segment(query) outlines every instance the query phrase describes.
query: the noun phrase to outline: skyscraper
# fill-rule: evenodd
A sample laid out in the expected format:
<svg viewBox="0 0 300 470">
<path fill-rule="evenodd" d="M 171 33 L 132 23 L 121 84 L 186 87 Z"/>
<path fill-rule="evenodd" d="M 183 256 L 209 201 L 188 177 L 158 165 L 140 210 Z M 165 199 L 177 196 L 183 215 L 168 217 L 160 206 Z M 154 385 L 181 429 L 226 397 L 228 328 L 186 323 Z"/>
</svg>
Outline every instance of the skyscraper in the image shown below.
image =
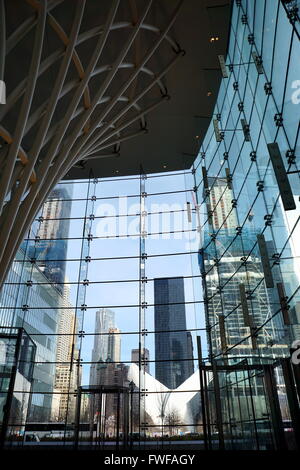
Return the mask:
<svg viewBox="0 0 300 470">
<path fill-rule="evenodd" d="M 150 360 L 150 354 L 148 349 L 146 348 L 144 348 L 141 352 L 141 359 L 142 361 L 146 361 L 145 367 L 144 368 L 145 372 L 150 373 L 150 369 L 149 362 L 146 362 Z M 138 365 L 139 364 L 139 360 L 140 350 L 138 349 L 132 349 L 131 354 L 131 361 L 136 364 Z"/>
<path fill-rule="evenodd" d="M 118 388 L 128 387 L 128 366 L 122 363 L 116 364 L 108 361 L 106 362 L 99 362 L 96 366 L 96 373 L 97 381 L 95 385 L 99 385 L 110 388 Z M 105 396 L 105 414 L 102 410 L 102 416 L 106 416 L 107 432 L 110 435 L 115 433 L 118 410 L 122 409 L 123 405 L 123 400 L 118 401 L 117 394 L 113 393 L 107 393 Z M 101 415 L 101 400 L 100 396 L 96 394 L 96 395 L 90 397 L 90 416 L 94 417 Z M 121 423 L 123 418 L 123 414 L 121 411 L 120 416 Z"/>
<path fill-rule="evenodd" d="M 28 256 L 36 259 L 40 269 L 45 275 L 56 287 L 61 293 L 63 292 L 66 269 L 67 247 L 67 240 L 69 231 L 71 207 L 71 200 L 73 188 L 71 184 L 58 184 L 51 192 L 47 200 L 43 206 L 38 219 L 33 225 L 33 232 L 35 232 L 35 242 L 30 242 L 27 248 Z"/>
<path fill-rule="evenodd" d="M 115 328 L 115 312 L 109 309 L 102 309 L 96 312 L 94 346 L 92 352 L 92 362 L 90 370 L 90 385 L 97 385 L 96 370 L 96 363 L 99 362 L 113 361 L 118 362 L 120 361 L 120 335 L 114 334 L 120 331 Z"/>
<path fill-rule="evenodd" d="M 107 360 L 111 360 L 113 362 L 120 362 L 121 352 L 121 340 L 120 331 L 119 329 L 115 327 L 111 327 L 108 331 L 108 335 L 107 354 Z"/>
<path fill-rule="evenodd" d="M 31 404 L 28 417 L 28 421 L 49 421 L 52 405 L 52 394 L 54 386 L 57 339 L 56 335 L 59 310 L 63 300 L 61 295 L 54 285 L 49 284 L 46 277 L 36 264 L 31 265 L 21 247 L 18 251 L 12 267 L 8 274 L 6 282 L 0 293 L 0 326 L 17 327 L 23 327 L 28 334 L 34 335 L 33 340 L 37 347 L 37 355 L 40 362 L 34 366 Z M 11 283 L 20 283 L 20 288 L 16 289 Z"/>
<path fill-rule="evenodd" d="M 236 212 L 232 210 L 232 204 L 233 196 L 232 191 L 228 187 L 227 179 L 218 177 L 208 177 L 209 192 L 209 199 L 210 209 L 214 208 L 212 217 L 213 219 L 213 226 L 215 230 L 222 229 L 235 229 L 237 225 L 237 221 Z"/>
<path fill-rule="evenodd" d="M 120 330 L 115 327 L 115 313 L 108 309 L 102 309 L 96 312 L 94 347 L 92 354 L 92 362 L 90 370 L 90 386 L 124 387 L 127 383 L 127 375 L 128 367 L 124 364 L 120 363 L 121 355 L 121 341 Z M 106 418 L 114 423 L 117 415 L 118 404 L 114 394 L 110 393 L 106 395 L 105 404 L 105 412 Z M 101 399 L 97 394 L 90 399 L 90 416 L 94 417 L 101 413 Z"/>
<path fill-rule="evenodd" d="M 155 364 L 155 378 L 170 389 L 175 389 L 189 377 L 193 372 L 193 353 L 189 334 L 186 330 L 186 315 L 185 308 L 184 279 L 180 277 L 172 278 L 158 278 L 154 279 L 155 324 L 155 358 L 157 362 Z"/>
<path fill-rule="evenodd" d="M 75 398 L 74 393 L 80 382 L 80 368 L 74 363 L 78 358 L 79 353 L 76 347 L 76 335 L 78 331 L 76 315 L 69 301 L 69 289 L 65 288 L 59 313 L 57 336 L 56 365 L 54 390 L 55 394 L 52 401 L 52 407 L 51 414 L 53 420 L 64 421 L 66 418 L 69 422 L 73 422 L 75 418 Z"/>
<path fill-rule="evenodd" d="M 238 226 L 238 215 L 234 203 L 234 196 L 226 178 L 207 177 L 209 195 L 206 200 L 207 210 L 211 216 L 204 232 L 203 253 L 204 260 L 205 282 L 206 295 L 210 300 L 207 307 L 207 320 L 212 354 L 218 354 L 238 344 L 230 354 L 242 356 L 253 355 L 259 349 L 266 354 L 281 354 L 284 343 L 284 326 L 278 317 L 274 319 L 275 323 L 268 323 L 252 338 L 250 334 L 257 325 L 263 325 L 275 312 L 275 301 L 273 289 L 267 289 L 265 283 L 261 282 L 257 285 L 258 281 L 263 278 L 263 271 L 259 252 L 256 242 L 258 233 L 252 221 L 248 217 L 248 225 L 242 228 Z M 241 262 L 251 250 L 251 256 L 241 268 Z M 267 247 L 270 254 L 274 251 L 274 247 L 267 241 Z M 241 289 L 247 298 L 246 302 L 241 302 Z M 273 276 L 280 278 L 275 266 Z M 256 287 L 255 292 L 249 299 L 249 292 Z"/>
<path fill-rule="evenodd" d="M 3 308 L 0 313 L 0 321 L 2 325 L 23 327 L 27 333 L 35 335 L 34 340 L 37 346 L 37 355 L 41 362 L 34 367 L 33 380 L 33 392 L 29 416 L 30 421 L 49 420 L 53 410 L 54 402 L 52 394 L 55 385 L 57 369 L 56 365 L 57 357 L 66 341 L 66 337 L 62 337 L 57 341 L 57 332 L 68 333 L 69 322 L 69 314 L 73 310 L 68 310 L 68 314 L 64 315 L 66 305 L 70 307 L 69 298 L 64 290 L 67 250 L 67 240 L 69 229 L 69 220 L 71 209 L 71 203 L 72 185 L 59 184 L 50 194 L 49 198 L 42 207 L 39 215 L 32 224 L 27 238 L 22 244 L 17 253 L 15 261 L 7 277 L 8 284 L 0 291 L 0 304 Z M 8 285 L 9 283 L 21 282 L 21 288 L 17 290 Z M 8 308 L 14 304 L 15 309 Z M 46 310 L 38 311 L 42 307 Z M 67 361 L 71 360 L 69 355 Z"/>
<path fill-rule="evenodd" d="M 0 306 L 7 326 L 19 324 L 38 342 L 36 359 L 22 355 L 23 367 L 34 367 L 33 394 L 20 376 L 13 392 L 23 391 L 28 395 L 29 416 L 46 422 L 54 398 L 55 358 L 66 356 L 71 370 L 74 356 L 65 340 L 57 343 L 57 333 L 73 327 L 67 316 L 60 322 L 65 305 L 60 301 L 66 253 L 56 222 L 69 219 L 59 210 L 60 196 L 56 194 L 37 217 L 37 229 L 16 256 L 17 249 L 36 214 L 60 178 L 76 180 L 76 203 L 68 252 L 68 265 L 78 321 L 76 340 L 81 350 L 76 365 L 89 375 L 95 312 L 105 305 L 119 310 L 118 324 L 94 335 L 107 348 L 94 361 L 99 377 L 94 387 L 78 387 L 78 414 L 73 426 L 62 425 L 65 437 L 74 440 L 74 448 L 120 451 L 130 448 L 142 451 L 154 449 L 149 434 L 161 434 L 161 448 L 167 451 L 175 442 L 167 442 L 166 433 L 172 435 L 180 406 L 183 432 L 199 433 L 195 449 L 260 451 L 292 449 L 300 442 L 300 398 L 299 357 L 300 321 L 300 204 L 300 82 L 300 0 L 209 0 L 111 1 L 93 2 L 1 0 L 0 80 L 7 83 L 7 104 L 0 104 L 0 287 L 15 256 L 15 263 L 3 290 Z M 8 430 L 9 448 L 26 447 L 27 432 L 57 428 L 47 422 Z M 172 384 L 170 389 L 145 372 L 143 355 L 157 338 L 157 374 Z M 156 332 L 151 324 L 154 277 L 184 276 L 183 286 L 157 286 Z M 2 436 L 1 411 L 9 412 L 12 393 L 6 393 L 6 364 L 1 364 L 0 429 Z M 138 360 L 129 367 L 111 360 L 118 355 L 120 334 L 129 360 L 132 347 L 139 347 Z M 192 341 L 196 334 L 200 369 L 174 389 L 186 373 L 185 364 L 192 369 Z M 72 448 L 72 442 L 30 444 L 30 448 Z M 206 316 L 210 356 L 200 349 Z M 114 412 L 126 394 L 131 399 L 123 414 Z M 194 256 L 198 247 L 203 291 Z M 17 372 L 17 354 L 5 357 Z M 83 400 L 84 413 L 80 413 L 81 392 L 90 398 Z M 170 79 L 165 75 L 176 62 L 176 68 Z M 106 420 L 115 438 L 108 440 Z M 91 413 L 89 406 L 92 397 L 97 406 Z M 61 383 L 67 378 L 68 370 L 63 368 Z M 0 347 L 10 349 L 8 337 Z"/>
</svg>

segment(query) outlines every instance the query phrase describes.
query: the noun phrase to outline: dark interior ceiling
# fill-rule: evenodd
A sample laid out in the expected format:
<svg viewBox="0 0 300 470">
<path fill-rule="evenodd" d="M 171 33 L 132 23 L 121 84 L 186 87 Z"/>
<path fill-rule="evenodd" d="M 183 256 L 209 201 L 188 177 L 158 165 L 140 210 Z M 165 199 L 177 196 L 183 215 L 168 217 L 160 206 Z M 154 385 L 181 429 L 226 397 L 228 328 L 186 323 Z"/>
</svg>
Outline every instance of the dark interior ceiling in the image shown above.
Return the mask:
<svg viewBox="0 0 300 470">
<path fill-rule="evenodd" d="M 87 178 L 92 173 L 94 177 L 104 177 L 137 174 L 141 171 L 152 173 L 190 168 L 196 156 L 212 115 L 221 79 L 218 54 L 226 55 L 230 18 L 231 0 L 184 0 L 175 22 L 168 34 L 177 48 L 185 53 L 160 81 L 160 89 L 156 86 L 156 93 L 152 90 L 138 102 L 142 110 L 153 103 L 158 92 L 170 96 L 158 107 L 141 117 L 137 130 L 146 129 L 144 133 L 127 140 L 126 136 L 136 133 L 130 126 L 128 133 L 118 133 L 119 143 L 115 137 L 107 141 L 110 145 L 95 152 L 90 152 L 65 174 L 66 179 Z M 22 146 L 29 155 L 37 132 L 39 120 L 32 118 L 45 108 L 45 103 L 50 95 L 59 67 L 59 62 L 53 64 L 39 80 L 32 106 L 28 129 L 22 141 Z M 18 88 L 24 70 L 24 81 L 28 70 L 33 42 L 33 33 L 25 35 L 17 49 L 7 56 L 6 79 L 8 95 L 12 96 Z M 127 91 L 130 99 L 143 89 L 170 61 L 173 44 L 166 41 L 146 65 L 153 75 L 142 73 Z M 112 0 L 87 0 L 87 5 L 80 32 L 84 33 L 104 23 Z M 19 25 L 32 15 L 32 6 L 36 0 L 13 0 L 8 3 L 8 36 L 12 35 Z M 154 0 L 145 22 L 163 30 L 179 0 Z M 51 0 L 55 6 L 53 14 L 66 33 L 70 34 L 75 2 Z M 126 20 L 135 24 L 147 0 L 121 0 L 117 18 L 119 22 Z M 100 65 L 111 64 L 126 40 L 125 28 L 114 32 L 106 45 Z M 125 63 L 138 64 L 151 44 L 149 31 L 142 30 L 134 43 L 134 47 L 126 57 Z M 42 60 L 46 60 L 63 46 L 54 33 L 49 24 L 45 36 Z M 80 43 L 76 48 L 84 70 L 95 47 L 97 37 Z M 1 123 L 9 133 L 13 134 L 20 106 L 16 100 L 15 105 L 9 109 Z M 106 93 L 108 99 L 116 94 L 132 69 L 124 67 L 118 71 L 118 79 L 111 83 Z M 59 102 L 53 118 L 55 135 L 55 124 L 63 118 L 72 94 L 72 89 Z M 89 81 L 89 92 L 92 98 L 105 78 L 105 74 L 101 74 Z M 75 67 L 70 67 L 67 77 L 68 83 L 79 81 Z M 118 123 L 126 123 L 134 114 L 131 109 Z M 41 151 L 40 161 L 48 155 L 47 143 Z M 102 104 L 92 115 L 91 120 L 97 120 Z M 69 126 L 71 133 L 75 125 L 75 119 Z M 218 40 L 210 41 L 217 36 Z"/>
<path fill-rule="evenodd" d="M 166 86 L 171 99 L 164 103 L 147 116 L 147 123 L 148 133 L 120 144 L 119 156 L 89 161 L 83 169 L 73 168 L 65 178 L 81 178 L 88 177 L 91 168 L 94 175 L 98 177 L 103 176 L 137 174 L 142 170 L 146 173 L 181 170 L 190 168 L 198 152 L 201 142 L 205 135 L 213 112 L 221 79 L 218 56 L 226 54 L 228 41 L 230 17 L 230 0 L 186 0 L 173 27 L 172 35 L 186 53 L 166 77 Z M 211 37 L 219 37 L 218 41 L 209 42 Z"/>
</svg>

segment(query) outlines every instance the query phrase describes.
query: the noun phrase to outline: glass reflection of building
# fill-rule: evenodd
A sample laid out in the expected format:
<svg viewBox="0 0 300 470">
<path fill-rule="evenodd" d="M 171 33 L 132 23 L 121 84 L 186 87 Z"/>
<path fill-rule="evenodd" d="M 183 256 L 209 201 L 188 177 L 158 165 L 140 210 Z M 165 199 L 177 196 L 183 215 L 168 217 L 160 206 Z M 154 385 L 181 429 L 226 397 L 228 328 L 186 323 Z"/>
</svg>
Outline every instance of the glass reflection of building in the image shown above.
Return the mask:
<svg viewBox="0 0 300 470">
<path fill-rule="evenodd" d="M 90 396 L 90 426 L 100 415 L 106 421 L 106 431 L 109 436 L 113 436 L 115 432 L 115 428 L 118 414 L 120 410 L 124 405 L 117 398 L 117 390 L 128 387 L 128 382 L 127 378 L 128 372 L 128 366 L 121 362 L 121 332 L 115 325 L 115 312 L 107 308 L 102 308 L 96 312 L 94 335 L 94 346 L 92 352 L 92 359 L 90 369 L 90 386 L 99 390 L 106 389 L 115 389 L 116 393 L 109 393 L 105 395 L 105 399 L 101 398 L 98 394 Z M 101 411 L 103 406 L 105 407 L 105 412 Z"/>
<path fill-rule="evenodd" d="M 209 335 L 211 339 L 211 354 L 220 358 L 224 352 L 228 355 L 266 355 L 277 356 L 288 355 L 293 340 L 299 339 L 299 263 L 295 241 L 298 228 L 297 222 L 299 209 L 299 173 L 297 169 L 299 142 L 299 127 L 300 109 L 295 100 L 295 81 L 300 76 L 299 53 L 299 40 L 295 31 L 298 27 L 298 22 L 290 22 L 282 2 L 249 2 L 234 2 L 232 13 L 230 37 L 227 56 L 225 60 L 227 73 L 222 80 L 212 122 L 201 146 L 199 155 L 194 163 L 196 183 L 202 193 L 206 217 L 202 227 L 203 238 L 199 258 L 206 289 L 206 311 Z M 280 178 L 276 174 L 268 145 L 275 142 L 278 146 L 283 167 Z M 246 307 L 253 322 L 252 335 L 250 327 L 245 326 L 240 284 L 245 285 Z M 269 264 L 273 286 L 266 286 L 263 262 Z M 263 233 L 267 255 L 263 257 L 259 249 L 257 237 Z M 284 208 L 284 198 L 291 196 L 296 203 L 288 208 Z M 284 2 L 290 7 L 295 2 Z M 283 188 L 282 180 L 288 185 Z M 269 51 L 273 51 L 273 61 Z M 288 299 L 287 309 L 284 300 Z M 258 18 L 264 18 L 263 24 Z"/>
<path fill-rule="evenodd" d="M 23 329 L 11 328 L 1 328 L 0 331 L 0 446 L 2 446 L 5 439 L 20 435 L 24 430 L 24 424 L 27 418 L 31 399 L 32 384 L 36 347 L 32 340 Z M 10 402 L 10 406 L 6 405 Z"/>
<path fill-rule="evenodd" d="M 299 337 L 299 280 L 299 263 L 295 241 L 299 223 L 299 124 L 300 112 L 297 81 L 300 75 L 299 14 L 293 9 L 298 2 L 249 1 L 232 3 L 231 29 L 225 65 L 213 117 L 194 165 L 195 182 L 200 200 L 202 237 L 199 261 L 202 275 L 207 329 L 210 348 L 210 360 L 216 359 L 220 363 L 237 364 L 260 363 L 289 356 L 292 342 Z M 240 384 L 245 383 L 246 371 L 218 374 L 221 393 L 221 406 L 224 422 L 235 425 L 229 433 L 254 434 L 251 418 L 246 411 L 249 395 L 255 408 L 256 418 L 260 422 L 257 433 L 265 444 L 269 425 L 265 422 L 269 412 L 265 395 L 266 383 L 258 373 L 244 388 Z M 279 366 L 274 373 L 282 419 L 286 421 L 290 419 L 286 410 L 286 393 L 282 372 Z M 246 358 L 242 363 L 241 355 Z"/>
<path fill-rule="evenodd" d="M 234 206 L 233 192 L 229 187 L 226 178 L 208 177 L 207 200 L 207 211 L 212 211 L 204 232 L 202 253 L 205 273 L 207 304 L 207 321 L 210 332 L 211 350 L 212 354 L 217 355 L 229 349 L 229 355 L 238 356 L 280 355 L 287 350 L 287 342 L 286 333 L 282 319 L 277 316 L 273 321 L 269 321 L 276 312 L 276 296 L 273 289 L 268 289 L 263 281 L 263 272 L 259 250 L 257 244 L 257 232 L 253 222 L 254 214 L 250 213 L 247 220 L 247 225 L 243 228 L 239 227 L 237 210 Z M 241 304 L 241 288 L 245 293 L 247 306 Z M 272 244 L 269 240 L 267 244 L 269 256 L 274 252 Z M 266 325 L 253 335 L 256 328 L 265 324 Z M 279 279 L 278 269 L 274 269 L 274 274 Z M 252 254 L 246 259 L 248 253 Z"/>
<path fill-rule="evenodd" d="M 0 326 L 9 326 L 22 327 L 30 335 L 37 346 L 35 364 L 33 375 L 32 399 L 30 408 L 29 421 L 50 421 L 53 405 L 53 393 L 55 384 L 58 326 L 64 307 L 70 308 L 69 299 L 67 300 L 63 290 L 67 253 L 67 242 L 71 204 L 72 184 L 69 189 L 64 189 L 63 185 L 59 185 L 50 193 L 49 200 L 43 206 L 40 212 L 39 218 L 34 221 L 28 233 L 28 237 L 21 245 L 0 294 Z"/>
<path fill-rule="evenodd" d="M 54 286 L 62 293 L 65 280 L 67 251 L 68 237 L 69 230 L 73 188 L 72 184 L 58 184 L 51 192 L 40 212 L 39 219 L 40 223 L 36 228 L 35 241 L 34 245 L 30 243 L 27 249 L 29 257 L 34 256 L 37 260 L 40 269 Z"/>
<path fill-rule="evenodd" d="M 24 251 L 20 249 L 6 279 L 6 283 L 2 288 L 0 296 L 1 314 L 1 326 L 9 326 L 22 327 L 32 338 L 37 347 L 33 377 L 34 381 L 32 389 L 33 393 L 31 402 L 29 420 L 34 421 L 49 420 L 51 411 L 55 372 L 57 323 L 59 302 L 61 296 L 55 287 L 48 283 L 47 279 L 37 266 L 29 262 Z M 27 283 L 32 280 L 32 285 Z"/>
<path fill-rule="evenodd" d="M 181 277 L 174 278 L 157 278 L 154 280 L 155 322 L 155 357 L 157 362 L 155 364 L 155 373 L 156 379 L 170 389 L 175 389 L 194 373 L 193 359 L 193 355 L 191 335 L 186 329 L 186 317 L 184 287 L 184 279 Z"/>
</svg>

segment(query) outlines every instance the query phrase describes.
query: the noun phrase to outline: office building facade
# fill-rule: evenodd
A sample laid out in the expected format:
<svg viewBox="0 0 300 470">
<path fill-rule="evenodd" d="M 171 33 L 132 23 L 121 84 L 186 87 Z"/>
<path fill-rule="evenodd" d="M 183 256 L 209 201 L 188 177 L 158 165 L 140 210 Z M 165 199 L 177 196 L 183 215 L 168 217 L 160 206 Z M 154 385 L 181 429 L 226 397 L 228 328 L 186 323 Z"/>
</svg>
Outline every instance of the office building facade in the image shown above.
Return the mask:
<svg viewBox="0 0 300 470">
<path fill-rule="evenodd" d="M 40 269 L 51 283 L 63 294 L 66 270 L 67 249 L 73 187 L 70 185 L 58 184 L 50 193 L 41 210 L 31 230 L 31 235 L 26 243 L 26 250 L 29 258 L 35 258 Z M 32 239 L 34 234 L 34 242 Z"/>
<path fill-rule="evenodd" d="M 22 243 L 7 277 L 0 294 L 0 303 L 1 307 L 0 318 L 0 325 L 22 327 L 29 334 L 33 334 L 33 341 L 37 344 L 36 359 L 38 363 L 34 368 L 32 389 L 33 393 L 29 414 L 29 421 L 50 421 L 55 400 L 57 405 L 58 395 L 52 395 L 54 389 L 59 367 L 55 362 L 60 361 L 60 356 L 66 358 L 66 350 L 70 345 L 68 341 L 73 341 L 73 337 L 62 336 L 70 331 L 70 314 L 74 318 L 74 312 L 69 300 L 69 290 L 64 289 L 67 252 L 67 243 L 71 206 L 72 184 L 67 188 L 59 184 L 49 195 L 49 199 L 42 207 L 39 214 L 34 221 L 25 239 Z M 71 359 L 69 354 L 67 361 Z"/>
<path fill-rule="evenodd" d="M 90 385 L 98 385 L 98 381 L 96 371 L 97 362 L 105 363 L 107 361 L 111 361 L 120 362 L 121 338 L 118 333 L 119 331 L 115 326 L 115 312 L 109 309 L 101 309 L 96 312 L 95 323 L 95 329 L 94 346 L 92 352 L 90 372 Z"/>
<path fill-rule="evenodd" d="M 74 422 L 75 418 L 76 401 L 76 397 L 75 393 L 81 383 L 81 370 L 78 363 L 79 353 L 76 340 L 78 332 L 78 324 L 75 312 L 70 302 L 69 298 L 70 294 L 69 289 L 65 288 L 61 303 L 59 310 L 59 318 L 57 330 L 57 338 L 56 361 L 54 389 L 54 394 L 52 403 L 51 420 L 62 422 L 66 420 L 68 422 Z"/>
<path fill-rule="evenodd" d="M 210 356 L 220 358 L 224 355 L 267 356 L 285 356 L 289 354 L 289 349 L 299 334 L 298 293 L 299 271 L 294 260 L 296 227 L 291 231 L 299 205 L 299 175 L 297 171 L 297 154 L 299 146 L 299 105 L 296 100 L 295 81 L 299 64 L 296 57 L 299 50 L 297 11 L 293 2 L 248 2 L 233 2 L 230 39 L 225 67 L 213 118 L 194 165 L 196 185 L 202 190 L 202 207 L 206 210 L 202 222 L 202 238 L 200 256 L 206 308 L 207 330 L 211 345 Z M 284 302 L 285 298 L 291 298 L 288 309 Z M 289 45 L 289 54 L 283 52 Z M 276 163 L 281 170 L 276 171 Z"/>
<path fill-rule="evenodd" d="M 269 291 L 262 280 L 263 272 L 260 253 L 256 244 L 259 231 L 255 227 L 253 219 L 249 214 L 247 220 L 247 227 L 241 229 L 238 225 L 238 214 L 235 205 L 233 192 L 226 178 L 208 177 L 207 200 L 207 213 L 212 212 L 205 229 L 203 241 L 202 252 L 204 258 L 205 288 L 207 301 L 207 318 L 211 349 L 211 353 L 215 355 L 220 354 L 228 348 L 233 356 L 276 356 L 286 353 L 288 340 L 283 320 L 277 317 L 273 321 L 268 322 L 276 312 L 274 293 Z M 245 258 L 245 253 L 251 250 L 251 255 L 247 261 L 241 265 Z M 278 269 L 274 269 L 274 275 L 279 283 L 280 277 Z M 253 335 L 257 325 L 262 325 L 267 324 Z M 273 254 L 269 241 L 268 248 L 269 257 Z M 252 306 L 249 314 L 248 302 Z M 255 296 L 249 293 L 255 289 Z M 243 295 L 243 303 L 240 302 Z"/>
<path fill-rule="evenodd" d="M 33 372 L 32 399 L 29 411 L 29 421 L 50 421 L 55 377 L 55 368 L 57 344 L 57 326 L 60 306 L 63 299 L 59 291 L 49 283 L 43 272 L 36 266 L 31 264 L 23 250 L 20 249 L 9 273 L 0 295 L 0 322 L 3 327 L 19 327 L 24 328 L 28 335 L 32 335 L 32 339 L 36 346 L 36 363 Z"/>
<path fill-rule="evenodd" d="M 140 361 L 144 363 L 145 363 L 144 369 L 142 369 L 146 371 L 144 372 L 150 373 L 150 363 L 149 365 L 150 358 L 150 354 L 149 349 L 145 348 L 140 352 L 140 349 L 132 349 L 131 354 L 131 361 L 136 364 L 137 364 L 138 366 Z"/>
<path fill-rule="evenodd" d="M 120 331 L 118 328 L 114 327 L 113 328 L 109 328 L 108 333 L 108 349 L 107 360 L 109 360 L 113 362 L 120 362 L 121 358 L 121 338 Z"/>
<path fill-rule="evenodd" d="M 186 327 L 185 297 L 184 290 L 184 278 L 162 278 L 154 280 L 155 326 L 155 357 L 157 362 L 155 364 L 155 375 L 156 379 L 170 389 L 175 389 L 189 377 L 193 372 L 193 354 L 190 341 Z"/>
</svg>

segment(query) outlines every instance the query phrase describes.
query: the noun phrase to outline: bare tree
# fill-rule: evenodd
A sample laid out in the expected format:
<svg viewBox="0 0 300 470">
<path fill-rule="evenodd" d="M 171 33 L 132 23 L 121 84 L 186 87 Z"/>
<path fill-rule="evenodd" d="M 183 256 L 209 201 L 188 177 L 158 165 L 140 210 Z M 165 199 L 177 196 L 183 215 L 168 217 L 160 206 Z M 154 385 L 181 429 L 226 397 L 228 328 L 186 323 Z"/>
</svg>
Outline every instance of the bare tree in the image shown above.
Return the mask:
<svg viewBox="0 0 300 470">
<path fill-rule="evenodd" d="M 159 412 L 159 416 L 158 416 L 161 420 L 161 425 L 162 429 L 161 434 L 163 438 L 164 430 L 164 424 L 166 415 L 166 411 L 167 405 L 171 392 L 164 392 L 162 391 L 157 393 L 157 400 Z"/>
<path fill-rule="evenodd" d="M 173 408 L 165 417 L 165 422 L 166 424 L 169 428 L 170 435 L 172 436 L 175 434 L 175 430 L 177 430 L 180 425 L 182 425 L 181 419 L 178 410 L 175 408 Z"/>
</svg>

